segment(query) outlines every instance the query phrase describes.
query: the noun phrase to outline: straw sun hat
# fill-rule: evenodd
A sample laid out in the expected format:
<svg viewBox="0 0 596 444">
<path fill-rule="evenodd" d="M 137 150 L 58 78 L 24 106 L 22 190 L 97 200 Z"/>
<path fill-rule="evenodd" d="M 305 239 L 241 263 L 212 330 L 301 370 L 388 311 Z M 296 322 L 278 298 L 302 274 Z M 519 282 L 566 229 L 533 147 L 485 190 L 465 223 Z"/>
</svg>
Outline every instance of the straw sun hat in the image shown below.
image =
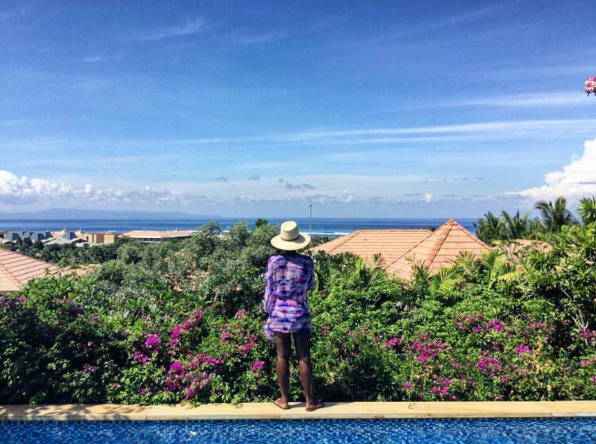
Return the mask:
<svg viewBox="0 0 596 444">
<path fill-rule="evenodd" d="M 311 240 L 309 235 L 300 233 L 299 228 L 297 223 L 293 221 L 287 221 L 281 224 L 280 234 L 271 239 L 271 244 L 276 248 L 281 250 L 292 251 L 301 249 L 307 246 Z"/>
</svg>

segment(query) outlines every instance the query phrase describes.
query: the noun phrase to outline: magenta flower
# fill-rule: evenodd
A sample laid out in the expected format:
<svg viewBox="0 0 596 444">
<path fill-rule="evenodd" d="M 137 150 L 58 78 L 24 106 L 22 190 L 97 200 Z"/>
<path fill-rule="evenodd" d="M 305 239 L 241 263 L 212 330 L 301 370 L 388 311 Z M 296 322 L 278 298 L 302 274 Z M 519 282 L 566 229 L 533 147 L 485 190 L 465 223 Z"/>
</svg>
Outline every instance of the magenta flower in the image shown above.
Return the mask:
<svg viewBox="0 0 596 444">
<path fill-rule="evenodd" d="M 241 319 L 246 316 L 247 316 L 247 312 L 244 310 L 239 310 L 236 314 L 235 316 L 237 319 Z"/>
<path fill-rule="evenodd" d="M 174 374 L 178 374 L 182 373 L 183 369 L 183 364 L 179 362 L 174 362 L 170 367 L 170 373 Z"/>
<path fill-rule="evenodd" d="M 140 363 L 144 366 L 148 362 L 149 358 L 141 352 L 140 351 L 135 349 L 134 352 L 134 357 L 133 357 L 136 361 Z"/>
<path fill-rule="evenodd" d="M 397 346 L 398 345 L 402 342 L 402 339 L 400 338 L 395 338 L 395 337 L 391 339 L 384 344 L 384 347 L 388 348 Z"/>
<path fill-rule="evenodd" d="M 515 348 L 516 353 L 520 355 L 525 354 L 531 354 L 532 352 L 532 350 L 526 345 L 522 345 L 520 346 Z"/>
<path fill-rule="evenodd" d="M 264 369 L 265 363 L 266 362 L 261 361 L 257 361 L 255 362 L 254 362 L 252 367 L 252 371 L 256 373 Z"/>
<path fill-rule="evenodd" d="M 150 350 L 153 352 L 157 352 L 159 348 L 159 338 L 158 334 L 153 334 L 148 336 L 145 342 L 145 346 Z"/>
</svg>

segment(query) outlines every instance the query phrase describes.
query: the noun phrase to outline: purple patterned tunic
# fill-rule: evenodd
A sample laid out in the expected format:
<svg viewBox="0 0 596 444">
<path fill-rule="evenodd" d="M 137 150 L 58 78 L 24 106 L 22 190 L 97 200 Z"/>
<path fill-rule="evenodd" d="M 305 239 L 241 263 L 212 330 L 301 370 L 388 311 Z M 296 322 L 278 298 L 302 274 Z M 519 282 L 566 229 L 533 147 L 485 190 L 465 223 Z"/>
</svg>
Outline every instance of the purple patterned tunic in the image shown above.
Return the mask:
<svg viewBox="0 0 596 444">
<path fill-rule="evenodd" d="M 312 332 L 311 314 L 307 304 L 307 290 L 314 286 L 314 262 L 310 257 L 293 253 L 284 253 L 286 254 L 272 256 L 269 260 L 266 274 L 265 311 L 270 315 L 265 327 L 265 332 L 268 338 L 273 338 L 275 332 L 293 333 L 303 331 Z"/>
</svg>

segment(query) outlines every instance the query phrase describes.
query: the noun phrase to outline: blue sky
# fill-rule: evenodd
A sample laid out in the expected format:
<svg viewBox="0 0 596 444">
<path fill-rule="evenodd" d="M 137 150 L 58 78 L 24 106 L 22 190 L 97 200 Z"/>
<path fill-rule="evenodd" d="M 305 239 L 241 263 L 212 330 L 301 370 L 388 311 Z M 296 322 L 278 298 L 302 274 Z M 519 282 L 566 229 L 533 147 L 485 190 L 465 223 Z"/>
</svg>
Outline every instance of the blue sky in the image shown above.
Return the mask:
<svg viewBox="0 0 596 444">
<path fill-rule="evenodd" d="M 22 212 L 54 207 L 157 210 L 237 216 L 305 216 L 311 203 L 317 216 L 390 217 L 475 217 L 489 210 L 528 208 L 534 200 L 564 194 L 572 200 L 596 192 L 596 98 L 583 94 L 583 82 L 596 72 L 594 1 L 379 1 L 375 2 L 143 1 L 0 1 L 0 212 Z"/>
</svg>

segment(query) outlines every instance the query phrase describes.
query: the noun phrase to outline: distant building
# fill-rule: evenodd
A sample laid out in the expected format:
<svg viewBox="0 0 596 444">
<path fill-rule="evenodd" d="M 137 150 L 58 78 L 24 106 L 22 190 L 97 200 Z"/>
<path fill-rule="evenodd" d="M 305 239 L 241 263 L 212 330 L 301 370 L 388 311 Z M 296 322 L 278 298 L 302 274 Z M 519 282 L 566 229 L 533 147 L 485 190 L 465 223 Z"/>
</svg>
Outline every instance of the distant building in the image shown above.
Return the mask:
<svg viewBox="0 0 596 444">
<path fill-rule="evenodd" d="M 78 237 L 76 233 L 67 229 L 65 229 L 60 231 L 52 232 L 52 236 L 42 241 L 46 245 L 72 245 L 86 241 Z"/>
<path fill-rule="evenodd" d="M 450 220 L 435 231 L 414 229 L 380 230 L 358 230 L 349 235 L 337 238 L 313 248 L 312 252 L 324 251 L 329 254 L 337 254 L 347 252 L 354 254 L 371 261 L 376 254 L 380 255 L 380 266 L 388 272 L 407 280 L 411 279 L 413 274 L 413 265 L 418 264 L 427 268 L 432 275 L 441 268 L 451 266 L 461 252 L 468 251 L 475 255 L 480 255 L 491 250 L 487 245 L 454 220 Z"/>
<path fill-rule="evenodd" d="M 90 233 L 80 230 L 75 233 L 78 237 L 91 244 L 95 244 L 114 243 L 121 235 L 120 233 L 104 232 L 94 232 Z"/>
<path fill-rule="evenodd" d="M 44 240 L 52 236 L 49 231 L 42 231 L 40 232 L 24 230 L 18 231 L 6 231 L 2 237 L 0 241 L 3 244 L 13 244 L 24 241 L 28 239 L 33 243 Z"/>
<path fill-rule="evenodd" d="M 123 237 L 133 238 L 146 243 L 152 243 L 165 242 L 173 240 L 177 240 L 188 239 L 195 233 L 192 231 L 183 230 L 161 231 L 135 230 L 122 234 Z"/>
</svg>

